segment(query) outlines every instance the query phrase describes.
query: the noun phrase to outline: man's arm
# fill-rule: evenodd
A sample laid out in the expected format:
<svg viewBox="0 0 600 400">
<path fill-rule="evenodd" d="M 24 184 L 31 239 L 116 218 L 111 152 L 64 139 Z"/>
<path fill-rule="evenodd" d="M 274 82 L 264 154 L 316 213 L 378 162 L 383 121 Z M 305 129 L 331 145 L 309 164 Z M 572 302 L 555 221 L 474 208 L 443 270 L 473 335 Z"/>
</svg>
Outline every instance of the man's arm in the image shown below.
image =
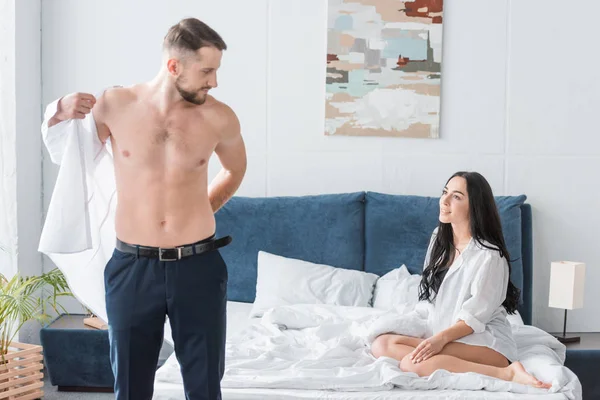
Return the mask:
<svg viewBox="0 0 600 400">
<path fill-rule="evenodd" d="M 98 97 L 97 102 L 94 108 L 93 115 L 95 121 L 97 132 L 98 138 L 104 145 L 111 134 L 111 133 L 106 123 L 108 114 L 110 110 L 109 106 L 109 102 L 107 99 L 107 97 L 109 90 L 106 90 Z"/>
<path fill-rule="evenodd" d="M 247 163 L 245 147 L 244 143 L 240 130 L 240 124 L 236 114 L 228 107 L 226 106 L 227 123 L 221 136 L 221 140 L 216 147 L 215 151 L 220 161 L 222 166 L 221 170 L 209 185 L 208 194 L 213 211 L 216 212 L 232 197 L 239 187 L 245 174 Z"/>
<path fill-rule="evenodd" d="M 93 115 L 95 120 L 98 136 L 101 142 L 104 144 L 110 135 L 110 131 L 105 122 L 105 118 L 108 111 L 108 106 L 106 98 L 106 91 L 96 99 L 92 94 L 84 93 L 72 93 L 60 99 L 57 104 L 57 110 L 54 116 L 48 122 L 48 129 L 61 122 L 71 119 L 83 119 L 94 109 Z"/>
<path fill-rule="evenodd" d="M 54 101 L 47 106 L 44 113 L 44 119 L 41 125 L 41 130 L 42 138 L 52 162 L 58 165 L 61 164 L 68 137 L 73 131 L 73 125 L 69 124 L 62 124 L 61 122 L 73 119 L 82 119 L 90 112 L 96 101 L 93 95 L 83 93 L 73 93 Z"/>
<path fill-rule="evenodd" d="M 92 94 L 76 92 L 78 93 L 72 93 L 61 98 L 57 104 L 57 110 L 55 114 L 48 122 L 48 128 L 49 128 L 63 121 L 71 119 L 84 119 L 86 115 L 90 113 L 96 102 L 96 99 Z"/>
</svg>

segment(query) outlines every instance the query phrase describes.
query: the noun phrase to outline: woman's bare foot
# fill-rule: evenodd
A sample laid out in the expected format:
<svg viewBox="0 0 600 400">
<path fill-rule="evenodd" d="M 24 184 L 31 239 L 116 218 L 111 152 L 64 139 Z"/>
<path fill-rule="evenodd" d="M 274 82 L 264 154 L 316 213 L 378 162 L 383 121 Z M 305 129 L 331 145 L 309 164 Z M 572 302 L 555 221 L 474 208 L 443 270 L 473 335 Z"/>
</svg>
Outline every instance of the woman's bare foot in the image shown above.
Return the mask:
<svg viewBox="0 0 600 400">
<path fill-rule="evenodd" d="M 507 380 L 518 383 L 532 386 L 538 388 L 543 388 L 547 389 L 551 387 L 551 384 L 544 383 L 537 379 L 532 375 L 528 373 L 520 362 L 517 361 L 506 367 L 507 373 Z"/>
</svg>

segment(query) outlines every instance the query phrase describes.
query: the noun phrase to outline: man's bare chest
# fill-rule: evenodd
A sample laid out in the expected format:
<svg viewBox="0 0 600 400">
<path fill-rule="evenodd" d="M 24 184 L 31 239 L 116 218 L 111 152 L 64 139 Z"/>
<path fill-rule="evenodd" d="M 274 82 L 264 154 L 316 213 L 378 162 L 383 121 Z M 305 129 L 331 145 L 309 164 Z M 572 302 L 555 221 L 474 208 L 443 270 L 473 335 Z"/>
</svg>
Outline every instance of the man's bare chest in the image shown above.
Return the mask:
<svg viewBox="0 0 600 400">
<path fill-rule="evenodd" d="M 160 118 L 152 115 L 140 113 L 121 117 L 115 120 L 110 127 L 115 149 L 122 158 L 143 163 L 162 162 L 168 161 L 172 165 L 180 164 L 186 167 L 198 167 L 206 164 L 218 142 L 218 137 L 213 126 L 200 118 L 195 118 L 184 115 L 178 115 L 167 118 Z"/>
</svg>

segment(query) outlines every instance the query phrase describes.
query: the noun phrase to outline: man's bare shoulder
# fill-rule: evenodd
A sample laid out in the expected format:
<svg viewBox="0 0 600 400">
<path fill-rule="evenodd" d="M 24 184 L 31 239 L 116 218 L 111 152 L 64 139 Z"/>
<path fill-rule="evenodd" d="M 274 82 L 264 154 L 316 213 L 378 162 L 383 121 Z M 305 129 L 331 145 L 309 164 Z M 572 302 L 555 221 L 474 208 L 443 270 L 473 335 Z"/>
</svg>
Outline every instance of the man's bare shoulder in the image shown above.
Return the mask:
<svg viewBox="0 0 600 400">
<path fill-rule="evenodd" d="M 112 87 L 105 90 L 98 99 L 99 104 L 100 102 L 106 107 L 121 107 L 134 102 L 138 99 L 140 90 L 139 85 L 128 87 L 116 86 Z"/>
<path fill-rule="evenodd" d="M 239 124 L 239 120 L 232 108 L 223 102 L 218 100 L 211 96 L 208 96 L 207 100 L 204 105 L 198 107 L 201 109 L 205 106 L 210 118 L 214 120 L 216 125 L 224 136 L 238 135 L 240 130 Z"/>
<path fill-rule="evenodd" d="M 96 104 L 93 109 L 94 116 L 97 122 L 107 124 L 115 113 L 122 112 L 127 106 L 136 102 L 139 96 L 139 88 L 136 86 L 128 87 L 114 86 L 105 90 L 98 96 Z"/>
</svg>

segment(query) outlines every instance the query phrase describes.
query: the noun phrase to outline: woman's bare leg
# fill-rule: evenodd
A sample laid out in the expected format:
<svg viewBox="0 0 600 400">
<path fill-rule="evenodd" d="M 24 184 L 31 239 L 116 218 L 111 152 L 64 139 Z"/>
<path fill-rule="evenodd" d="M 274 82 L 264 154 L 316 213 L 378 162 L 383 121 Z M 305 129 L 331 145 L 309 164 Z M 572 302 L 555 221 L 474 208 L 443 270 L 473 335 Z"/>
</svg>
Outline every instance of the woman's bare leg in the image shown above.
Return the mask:
<svg viewBox="0 0 600 400">
<path fill-rule="evenodd" d="M 474 346 L 457 342 L 451 342 L 445 346 L 440 354 L 444 354 L 454 356 L 469 361 L 479 363 L 504 367 L 508 365 L 507 359 L 500 354 L 486 347 Z M 424 339 L 396 334 L 384 334 L 376 338 L 371 346 L 371 352 L 376 357 L 386 356 L 401 361 L 406 353 L 406 346 L 411 346 L 414 350 Z"/>
<path fill-rule="evenodd" d="M 414 372 L 421 376 L 428 376 L 438 369 L 444 369 L 453 372 L 474 372 L 501 379 L 547 389 L 551 386 L 538 380 L 526 371 L 520 362 L 514 362 L 509 365 L 508 360 L 501 354 L 487 347 L 481 346 L 475 346 L 457 342 L 452 342 L 446 345 L 441 353 L 419 363 L 414 364 L 410 358 L 410 354 L 423 339 L 395 334 L 385 334 L 376 338 L 371 347 L 372 354 L 376 357 L 387 356 L 400 361 L 400 367 L 403 371 Z"/>
<path fill-rule="evenodd" d="M 468 361 L 480 364 L 484 364 L 499 367 L 507 367 L 509 363 L 505 356 L 485 346 L 478 346 L 457 342 L 449 342 L 442 350 L 439 354 L 442 354 L 456 357 Z"/>
<path fill-rule="evenodd" d="M 399 361 L 403 359 L 406 355 L 411 353 L 414 349 L 423 339 L 395 334 L 384 334 L 376 338 L 371 345 L 371 351 L 374 357 L 378 358 L 384 356 L 393 358 Z"/>
<path fill-rule="evenodd" d="M 489 348 L 481 346 L 474 346 L 461 343 L 450 343 L 461 346 L 452 346 L 446 351 L 453 353 L 460 351 L 460 355 L 450 355 L 442 353 L 435 355 L 428 359 L 415 364 L 410 357 L 410 353 L 404 356 L 399 365 L 402 370 L 406 372 L 413 372 L 420 376 L 428 376 L 438 369 L 443 369 L 451 372 L 458 373 L 473 372 L 500 379 L 519 383 L 529 385 L 540 388 L 551 388 L 550 384 L 543 383 L 527 372 L 520 362 L 514 362 L 509 365 L 505 357 L 499 353 Z M 475 359 L 486 359 L 485 363 L 470 361 Z"/>
</svg>

